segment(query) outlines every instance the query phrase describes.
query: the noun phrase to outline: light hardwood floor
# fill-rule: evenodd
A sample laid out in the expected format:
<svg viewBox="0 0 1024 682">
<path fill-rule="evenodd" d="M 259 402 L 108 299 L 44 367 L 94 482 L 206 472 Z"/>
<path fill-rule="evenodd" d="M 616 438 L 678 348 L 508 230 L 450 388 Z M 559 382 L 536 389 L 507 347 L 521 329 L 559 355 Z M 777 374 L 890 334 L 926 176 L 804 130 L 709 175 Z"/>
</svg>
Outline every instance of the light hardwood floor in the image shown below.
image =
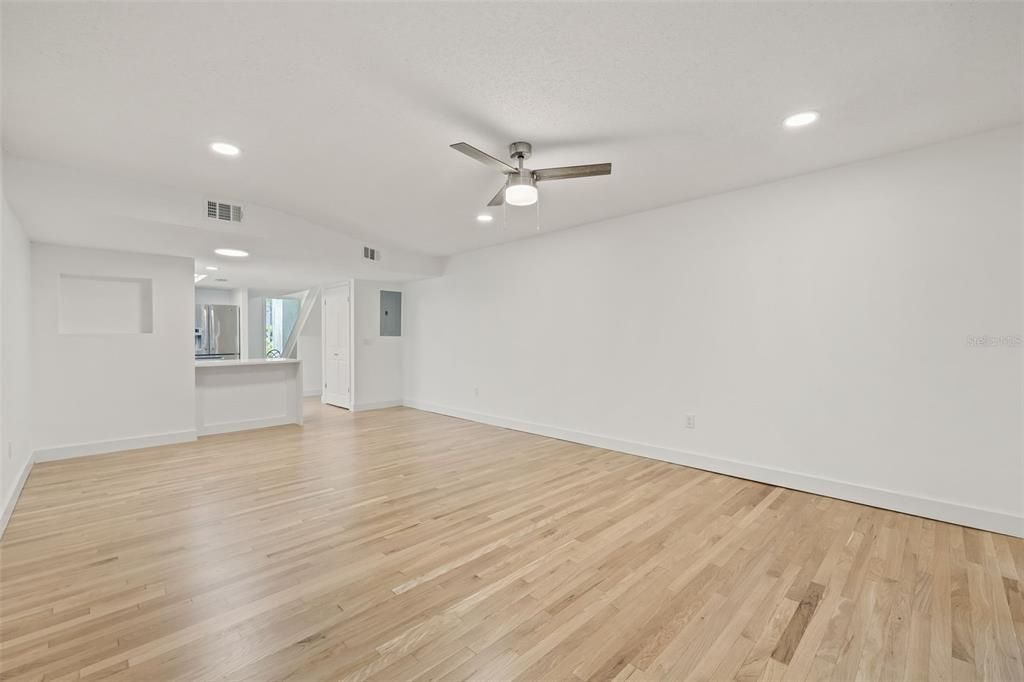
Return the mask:
<svg viewBox="0 0 1024 682">
<path fill-rule="evenodd" d="M 307 402 L 307 424 L 205 438 L 197 443 L 36 465 L 0 546 L 0 668 L 5 678 L 170 680 L 473 679 L 761 680 L 1022 680 L 1024 541 L 654 461 L 402 408 L 355 414 Z"/>
</svg>

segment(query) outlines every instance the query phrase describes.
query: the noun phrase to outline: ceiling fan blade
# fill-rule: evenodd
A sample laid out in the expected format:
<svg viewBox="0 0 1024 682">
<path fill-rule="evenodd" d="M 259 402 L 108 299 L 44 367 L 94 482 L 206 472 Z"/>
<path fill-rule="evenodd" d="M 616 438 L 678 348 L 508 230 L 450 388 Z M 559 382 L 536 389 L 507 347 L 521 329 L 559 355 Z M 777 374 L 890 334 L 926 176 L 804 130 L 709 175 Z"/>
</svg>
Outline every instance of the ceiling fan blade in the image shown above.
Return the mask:
<svg viewBox="0 0 1024 682">
<path fill-rule="evenodd" d="M 450 145 L 452 148 L 502 173 L 516 173 L 519 171 L 512 166 L 464 142 L 460 142 Z"/>
<path fill-rule="evenodd" d="M 507 185 L 502 185 L 494 197 L 488 202 L 487 206 L 498 206 L 504 204 L 504 193 Z"/>
<path fill-rule="evenodd" d="M 609 175 L 611 172 L 611 163 L 602 163 L 600 164 L 594 164 L 538 169 L 533 171 L 533 176 L 536 181 L 556 180 L 604 175 Z"/>
</svg>

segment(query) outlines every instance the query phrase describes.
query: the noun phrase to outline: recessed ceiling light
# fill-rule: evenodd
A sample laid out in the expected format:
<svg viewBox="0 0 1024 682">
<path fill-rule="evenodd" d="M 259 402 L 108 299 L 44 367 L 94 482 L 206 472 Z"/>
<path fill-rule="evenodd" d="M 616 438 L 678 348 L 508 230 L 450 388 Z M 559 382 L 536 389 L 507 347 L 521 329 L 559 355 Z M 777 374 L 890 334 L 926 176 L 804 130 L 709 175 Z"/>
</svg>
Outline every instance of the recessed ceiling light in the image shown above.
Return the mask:
<svg viewBox="0 0 1024 682">
<path fill-rule="evenodd" d="M 205 269 L 209 271 L 217 271 L 218 269 L 218 267 L 214 266 L 206 266 Z"/>
<path fill-rule="evenodd" d="M 820 114 L 816 111 L 804 111 L 788 116 L 784 121 L 784 125 L 788 128 L 797 128 L 809 125 L 816 122 L 820 118 Z"/>
<path fill-rule="evenodd" d="M 240 151 L 239 147 L 229 143 L 221 142 L 215 142 L 210 144 L 210 149 L 219 154 L 227 156 L 235 156 L 239 155 Z"/>
<path fill-rule="evenodd" d="M 197 283 L 207 277 L 207 275 L 203 274 L 198 274 L 198 273 L 194 275 L 194 283 Z"/>
<path fill-rule="evenodd" d="M 248 257 L 249 253 L 243 250 L 227 248 L 220 248 L 215 250 L 216 254 L 223 256 L 235 258 L 241 258 Z"/>
<path fill-rule="evenodd" d="M 488 223 L 493 221 L 493 216 L 488 214 L 479 214 L 476 218 L 478 222 Z"/>
</svg>

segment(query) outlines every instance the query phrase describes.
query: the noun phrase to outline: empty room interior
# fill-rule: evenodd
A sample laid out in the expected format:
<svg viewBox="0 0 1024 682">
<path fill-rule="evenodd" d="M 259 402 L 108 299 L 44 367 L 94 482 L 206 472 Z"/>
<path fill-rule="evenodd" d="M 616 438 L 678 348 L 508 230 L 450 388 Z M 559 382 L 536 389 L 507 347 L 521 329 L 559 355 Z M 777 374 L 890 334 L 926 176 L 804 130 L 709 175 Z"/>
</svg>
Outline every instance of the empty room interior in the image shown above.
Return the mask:
<svg viewBox="0 0 1024 682">
<path fill-rule="evenodd" d="M 0 680 L 262 681 L 855 681 L 1024 682 L 1024 2 L 42 2 L 0 1 L 2 132 L 0 265 Z"/>
</svg>

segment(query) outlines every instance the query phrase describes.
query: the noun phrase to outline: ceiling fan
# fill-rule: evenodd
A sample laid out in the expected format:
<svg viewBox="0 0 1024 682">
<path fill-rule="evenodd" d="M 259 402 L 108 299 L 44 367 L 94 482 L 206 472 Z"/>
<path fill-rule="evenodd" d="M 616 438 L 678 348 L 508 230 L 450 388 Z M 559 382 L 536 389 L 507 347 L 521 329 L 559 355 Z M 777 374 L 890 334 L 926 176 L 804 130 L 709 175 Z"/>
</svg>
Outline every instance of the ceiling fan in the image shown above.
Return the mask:
<svg viewBox="0 0 1024 682">
<path fill-rule="evenodd" d="M 531 156 L 532 146 L 529 142 L 518 141 L 509 145 L 510 156 L 517 164 L 516 168 L 464 142 L 452 144 L 452 148 L 506 175 L 506 182 L 487 205 L 496 206 L 506 203 L 513 206 L 528 206 L 537 202 L 538 195 L 536 183 L 541 181 L 556 180 L 604 175 L 611 174 L 611 163 L 606 163 L 549 168 L 533 170 L 524 167 L 524 161 Z"/>
</svg>

